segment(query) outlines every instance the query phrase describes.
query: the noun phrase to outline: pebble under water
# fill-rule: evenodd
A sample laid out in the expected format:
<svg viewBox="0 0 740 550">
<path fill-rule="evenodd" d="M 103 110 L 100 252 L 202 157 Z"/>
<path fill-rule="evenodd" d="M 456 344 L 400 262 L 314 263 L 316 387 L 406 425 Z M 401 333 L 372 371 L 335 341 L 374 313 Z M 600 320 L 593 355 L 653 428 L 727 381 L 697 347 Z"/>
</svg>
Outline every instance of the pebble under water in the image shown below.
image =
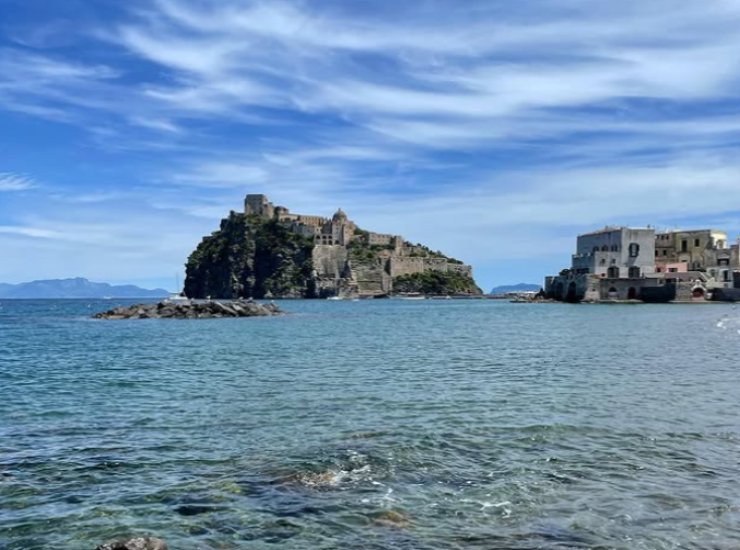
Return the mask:
<svg viewBox="0 0 740 550">
<path fill-rule="evenodd" d="M 105 540 L 148 533 L 166 539 L 172 550 L 281 548 L 290 549 L 728 549 L 740 547 L 740 310 L 731 305 L 564 305 L 445 300 L 439 301 L 370 300 L 366 301 L 285 301 L 279 306 L 292 314 L 276 318 L 95 321 L 89 315 L 129 301 L 3 301 L 0 305 L 0 550 L 66 549 L 91 550 Z"/>
</svg>

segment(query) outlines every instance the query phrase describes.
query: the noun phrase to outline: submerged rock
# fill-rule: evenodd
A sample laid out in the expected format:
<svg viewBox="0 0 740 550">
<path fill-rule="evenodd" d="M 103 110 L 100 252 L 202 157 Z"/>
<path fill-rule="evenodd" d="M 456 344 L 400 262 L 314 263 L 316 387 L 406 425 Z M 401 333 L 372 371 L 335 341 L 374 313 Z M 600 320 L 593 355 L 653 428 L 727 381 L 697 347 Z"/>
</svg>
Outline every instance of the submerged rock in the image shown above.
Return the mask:
<svg viewBox="0 0 740 550">
<path fill-rule="evenodd" d="M 153 537 L 137 537 L 135 538 L 118 540 L 97 546 L 95 550 L 168 550 L 168 547 L 165 541 L 161 539 Z"/>
<path fill-rule="evenodd" d="M 185 300 L 183 301 L 165 301 L 154 304 L 138 304 L 130 306 L 123 306 L 93 315 L 96 319 L 118 320 L 123 319 L 148 319 L 171 318 L 189 319 L 266 316 L 278 315 L 283 313 L 275 303 L 262 304 L 249 300 L 220 301 L 216 300 Z"/>
<path fill-rule="evenodd" d="M 407 513 L 403 511 L 391 510 L 385 510 L 376 515 L 373 519 L 373 523 L 378 526 L 396 529 L 402 529 L 407 527 L 411 524 L 411 520 Z"/>
</svg>

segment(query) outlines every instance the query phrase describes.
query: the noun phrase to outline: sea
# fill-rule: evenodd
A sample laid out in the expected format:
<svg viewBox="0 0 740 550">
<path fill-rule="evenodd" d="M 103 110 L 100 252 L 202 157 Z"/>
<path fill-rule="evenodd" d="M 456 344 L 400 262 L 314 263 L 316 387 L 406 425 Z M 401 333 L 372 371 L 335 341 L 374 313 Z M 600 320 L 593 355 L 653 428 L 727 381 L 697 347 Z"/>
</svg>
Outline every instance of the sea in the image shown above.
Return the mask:
<svg viewBox="0 0 740 550">
<path fill-rule="evenodd" d="M 90 550 L 109 540 L 140 535 L 161 536 L 172 549 L 690 549 L 727 550 L 740 548 L 740 309 L 733 305 L 605 305 L 519 304 L 490 300 L 444 300 L 282 301 L 285 316 L 243 319 L 102 321 L 90 315 L 131 301 L 0 301 L 0 550 Z"/>
</svg>

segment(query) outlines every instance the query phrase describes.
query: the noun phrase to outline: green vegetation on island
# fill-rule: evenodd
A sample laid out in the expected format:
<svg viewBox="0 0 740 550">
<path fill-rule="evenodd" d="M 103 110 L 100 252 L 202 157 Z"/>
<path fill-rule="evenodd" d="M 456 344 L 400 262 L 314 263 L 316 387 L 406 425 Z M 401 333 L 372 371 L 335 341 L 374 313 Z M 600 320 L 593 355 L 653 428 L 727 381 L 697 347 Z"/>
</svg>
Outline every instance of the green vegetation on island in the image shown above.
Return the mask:
<svg viewBox="0 0 740 550">
<path fill-rule="evenodd" d="M 424 294 L 427 295 L 456 295 L 460 294 L 473 295 L 478 295 L 482 294 L 481 289 L 477 286 L 472 278 L 462 273 L 452 272 L 428 271 L 399 276 L 394 279 L 394 291 L 398 293 Z"/>
</svg>

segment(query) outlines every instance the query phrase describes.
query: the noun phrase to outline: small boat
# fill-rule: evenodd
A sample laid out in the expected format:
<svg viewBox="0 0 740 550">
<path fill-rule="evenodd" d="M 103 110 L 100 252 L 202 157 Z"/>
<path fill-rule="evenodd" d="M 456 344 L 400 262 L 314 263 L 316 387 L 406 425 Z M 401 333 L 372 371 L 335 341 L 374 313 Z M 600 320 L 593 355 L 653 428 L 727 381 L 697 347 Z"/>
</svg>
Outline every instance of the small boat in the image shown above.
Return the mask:
<svg viewBox="0 0 740 550">
<path fill-rule="evenodd" d="M 406 295 L 400 295 L 399 298 L 403 300 L 425 300 L 426 296 L 422 294 L 408 294 Z"/>
<path fill-rule="evenodd" d="M 164 301 L 168 303 L 189 303 L 190 299 L 181 292 L 179 293 L 171 293 Z"/>
<path fill-rule="evenodd" d="M 337 301 L 340 300 L 344 300 L 344 298 L 339 296 L 330 296 L 325 299 L 327 300 Z"/>
</svg>

